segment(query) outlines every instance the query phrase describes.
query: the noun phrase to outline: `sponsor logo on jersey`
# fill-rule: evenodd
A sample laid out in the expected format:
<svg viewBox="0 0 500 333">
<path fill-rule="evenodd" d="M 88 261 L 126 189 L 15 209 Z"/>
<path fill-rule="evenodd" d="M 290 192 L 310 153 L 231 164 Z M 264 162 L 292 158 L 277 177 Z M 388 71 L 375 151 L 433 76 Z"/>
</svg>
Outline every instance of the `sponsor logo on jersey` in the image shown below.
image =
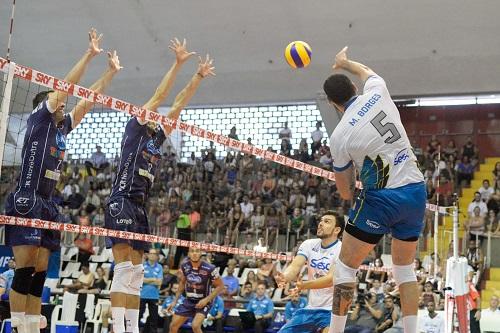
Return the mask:
<svg viewBox="0 0 500 333">
<path fill-rule="evenodd" d="M 404 148 L 395 156 L 394 161 L 394 166 L 396 166 L 407 160 L 410 157 L 408 152 L 408 148 Z"/>
<path fill-rule="evenodd" d="M 372 228 L 378 229 L 379 227 L 380 229 L 380 224 L 374 221 L 367 219 L 366 222 L 366 224 Z"/>
<path fill-rule="evenodd" d="M 58 129 L 56 136 L 56 144 L 58 148 L 58 149 L 63 151 L 66 150 L 66 142 L 65 137 Z"/>
<path fill-rule="evenodd" d="M 66 152 L 55 147 L 50 147 L 50 154 L 51 156 L 61 160 L 64 159 L 65 153 Z"/>
<path fill-rule="evenodd" d="M 186 276 L 186 280 L 191 284 L 201 284 L 202 282 L 202 278 L 200 276 L 193 274 L 189 274 Z"/>
<path fill-rule="evenodd" d="M 330 267 L 330 259 L 327 257 L 323 257 L 319 259 L 312 259 L 310 265 L 311 268 L 316 268 L 320 270 L 324 270 L 328 271 Z"/>
<path fill-rule="evenodd" d="M 24 197 L 20 197 L 16 199 L 16 205 L 24 207 L 28 206 L 29 200 L 30 202 L 30 198 Z"/>
<path fill-rule="evenodd" d="M 116 222 L 117 224 L 121 224 L 130 225 L 134 222 L 133 221 L 132 219 L 117 219 Z"/>
</svg>

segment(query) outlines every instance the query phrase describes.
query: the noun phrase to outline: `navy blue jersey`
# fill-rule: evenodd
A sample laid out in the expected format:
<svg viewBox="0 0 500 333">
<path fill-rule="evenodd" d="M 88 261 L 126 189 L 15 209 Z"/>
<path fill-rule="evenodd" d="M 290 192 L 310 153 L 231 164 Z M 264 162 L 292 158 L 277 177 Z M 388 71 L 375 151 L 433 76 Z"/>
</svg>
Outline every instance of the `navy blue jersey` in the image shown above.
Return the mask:
<svg viewBox="0 0 500 333">
<path fill-rule="evenodd" d="M 158 162 L 161 157 L 161 153 L 160 149 L 166 137 L 159 125 L 154 132 L 145 125 L 141 125 L 135 117 L 128 121 L 122 140 L 121 147 L 121 153 L 119 166 L 110 197 L 110 201 L 124 196 L 125 197 L 144 204 L 147 199 L 149 192 L 153 183 Z"/>
<path fill-rule="evenodd" d="M 27 194 L 37 194 L 47 198 L 51 197 L 55 187 L 60 177 L 60 172 L 66 148 L 66 136 L 72 129 L 72 122 L 71 115 L 66 114 L 63 121 L 57 126 L 49 109 L 48 101 L 46 99 L 36 107 L 28 118 L 25 136 L 22 151 L 22 161 L 21 172 L 17 188 L 15 194 L 16 200 L 20 200 Z"/>
<path fill-rule="evenodd" d="M 204 298 L 210 294 L 213 281 L 219 278 L 218 268 L 210 263 L 203 261 L 201 261 L 199 268 L 194 268 L 188 257 L 183 262 L 180 267 L 184 276 L 186 281 L 185 286 L 185 291 L 187 299 L 194 299 L 198 300 Z"/>
</svg>

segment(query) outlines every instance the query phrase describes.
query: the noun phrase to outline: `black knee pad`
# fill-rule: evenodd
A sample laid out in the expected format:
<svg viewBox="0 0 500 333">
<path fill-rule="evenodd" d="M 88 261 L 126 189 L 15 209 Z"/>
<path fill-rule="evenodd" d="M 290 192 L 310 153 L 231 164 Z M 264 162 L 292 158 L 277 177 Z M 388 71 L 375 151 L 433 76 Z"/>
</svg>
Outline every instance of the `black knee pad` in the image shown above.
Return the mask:
<svg viewBox="0 0 500 333">
<path fill-rule="evenodd" d="M 15 269 L 14 275 L 12 283 L 11 289 L 20 294 L 25 295 L 29 294 L 31 284 L 35 270 L 34 266 Z"/>
<path fill-rule="evenodd" d="M 48 272 L 44 271 L 42 272 L 36 272 L 33 276 L 33 277 L 30 289 L 29 294 L 34 296 L 37 297 L 41 297 L 47 273 Z"/>
</svg>

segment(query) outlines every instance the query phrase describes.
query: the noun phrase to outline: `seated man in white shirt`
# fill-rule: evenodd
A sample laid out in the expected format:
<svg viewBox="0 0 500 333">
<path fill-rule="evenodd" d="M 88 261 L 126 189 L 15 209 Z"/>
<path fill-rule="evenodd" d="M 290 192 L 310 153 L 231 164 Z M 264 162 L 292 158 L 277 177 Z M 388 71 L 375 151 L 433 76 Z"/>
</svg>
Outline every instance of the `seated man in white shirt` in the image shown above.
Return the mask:
<svg viewBox="0 0 500 333">
<path fill-rule="evenodd" d="M 483 333 L 497 332 L 500 331 L 500 309 L 498 308 L 499 304 L 499 297 L 493 294 L 490 299 L 490 307 L 487 308 L 481 311 L 480 316 L 480 326 Z"/>
<path fill-rule="evenodd" d="M 444 333 L 444 320 L 441 314 L 435 312 L 435 306 L 434 302 L 428 302 L 427 307 L 428 313 L 427 313 L 419 319 L 419 333 Z"/>
<path fill-rule="evenodd" d="M 491 195 L 493 195 L 495 191 L 494 188 L 490 187 L 490 182 L 488 179 L 484 179 L 483 182 L 483 186 L 478 189 L 478 191 L 481 195 L 481 199 L 485 202 L 489 202 L 488 201 Z"/>
<path fill-rule="evenodd" d="M 488 211 L 487 205 L 486 204 L 481 198 L 481 193 L 479 192 L 475 192 L 474 196 L 474 200 L 469 204 L 468 209 L 468 214 L 469 216 L 473 216 L 473 212 L 475 207 L 479 207 L 480 209 L 481 216 L 485 217 Z"/>
</svg>

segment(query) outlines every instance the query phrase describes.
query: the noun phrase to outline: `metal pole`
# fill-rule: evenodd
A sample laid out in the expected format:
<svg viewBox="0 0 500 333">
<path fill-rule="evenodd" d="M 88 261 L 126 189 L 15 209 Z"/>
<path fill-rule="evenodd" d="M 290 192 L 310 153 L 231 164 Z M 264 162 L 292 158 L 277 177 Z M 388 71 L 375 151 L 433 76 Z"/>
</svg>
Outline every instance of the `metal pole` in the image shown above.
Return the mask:
<svg viewBox="0 0 500 333">
<path fill-rule="evenodd" d="M 488 231 L 487 240 L 487 253 L 486 264 L 486 268 L 489 268 L 491 263 L 491 231 Z"/>
<path fill-rule="evenodd" d="M 434 251 L 435 255 L 434 266 L 434 276 L 435 280 L 437 278 L 438 266 L 438 262 L 437 258 L 439 251 L 438 246 L 439 248 L 438 237 L 436 237 L 439 227 L 439 198 L 440 176 L 440 171 L 439 167 L 440 159 L 440 146 L 438 146 L 438 161 L 436 165 L 438 176 L 437 175 L 436 193 L 437 191 L 436 200 L 436 210 L 434 216 Z"/>
<path fill-rule="evenodd" d="M 453 248 L 453 255 L 456 261 L 457 259 L 458 261 L 458 229 L 459 225 L 458 210 L 459 209 L 458 204 L 458 197 L 455 193 L 454 207 L 453 214 L 453 243 L 454 241 Z"/>
<path fill-rule="evenodd" d="M 1 111 L 0 126 L 0 173 L 1 175 L 2 162 L 4 151 L 6 137 L 8 124 L 8 119 L 10 107 L 12 87 L 15 68 L 16 64 L 14 62 L 10 62 L 7 66 L 8 66 L 8 72 L 4 76 L 6 79 L 6 83 L 4 89 L 3 98 L 0 111 Z"/>
</svg>

